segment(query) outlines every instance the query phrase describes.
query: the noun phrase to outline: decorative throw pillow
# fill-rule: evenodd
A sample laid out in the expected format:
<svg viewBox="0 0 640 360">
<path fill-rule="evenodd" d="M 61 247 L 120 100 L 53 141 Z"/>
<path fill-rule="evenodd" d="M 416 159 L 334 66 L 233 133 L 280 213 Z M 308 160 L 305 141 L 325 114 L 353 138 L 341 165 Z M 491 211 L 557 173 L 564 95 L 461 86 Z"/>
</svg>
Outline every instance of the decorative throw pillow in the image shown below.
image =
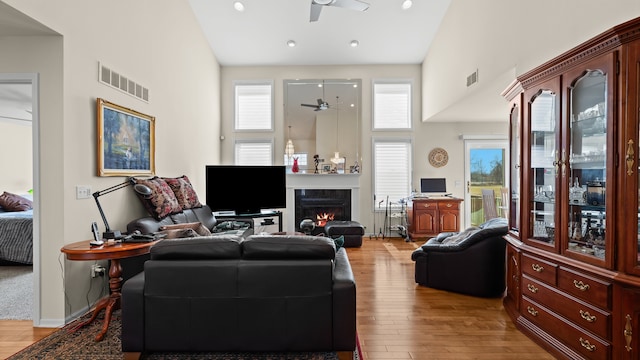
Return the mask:
<svg viewBox="0 0 640 360">
<path fill-rule="evenodd" d="M 169 186 L 174 193 L 180 205 L 183 210 L 194 208 L 202 207 L 202 205 L 199 201 L 198 197 L 189 179 L 185 174 L 183 176 L 175 178 L 162 178 Z"/>
<path fill-rule="evenodd" d="M 166 182 L 157 176 L 150 179 L 143 179 L 131 178 L 135 183 L 147 186 L 151 189 L 152 193 L 149 197 L 145 196 L 136 193 L 149 213 L 159 220 L 171 214 L 178 213 L 182 211 L 182 210 L 174 193 Z"/>
<path fill-rule="evenodd" d="M 208 236 L 212 235 L 209 229 L 200 222 L 194 222 L 192 223 L 186 223 L 166 225 L 160 227 L 159 229 L 162 231 L 188 229 L 192 230 L 200 236 Z"/>
<path fill-rule="evenodd" d="M 32 209 L 33 204 L 32 201 L 21 196 L 11 193 L 5 191 L 0 197 L 0 205 L 4 210 L 13 212 L 24 211 Z"/>
<path fill-rule="evenodd" d="M 334 242 L 336 247 L 336 253 L 342 246 L 343 248 L 344 242 L 344 237 L 345 236 L 341 235 L 338 237 L 333 239 Z"/>
</svg>

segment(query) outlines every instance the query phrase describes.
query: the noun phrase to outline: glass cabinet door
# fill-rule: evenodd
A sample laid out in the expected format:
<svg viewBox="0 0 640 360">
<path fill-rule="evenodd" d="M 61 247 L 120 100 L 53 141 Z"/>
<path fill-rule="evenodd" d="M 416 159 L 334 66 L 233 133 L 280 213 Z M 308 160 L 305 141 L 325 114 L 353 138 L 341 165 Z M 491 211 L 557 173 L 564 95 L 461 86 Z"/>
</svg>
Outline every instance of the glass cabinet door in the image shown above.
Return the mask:
<svg viewBox="0 0 640 360">
<path fill-rule="evenodd" d="M 612 193 L 607 193 L 607 186 L 613 182 L 613 174 L 608 167 L 612 160 L 608 160 L 607 147 L 611 133 L 608 128 L 613 115 L 610 91 L 613 91 L 613 56 L 608 56 L 585 65 L 586 70 L 565 74 L 566 84 L 567 123 L 568 133 L 566 150 L 569 154 L 566 171 L 563 175 L 566 191 L 563 195 L 563 203 L 569 204 L 563 210 L 564 214 L 563 221 L 567 234 L 563 239 L 564 253 L 568 256 L 597 265 L 613 264 L 612 236 L 607 230 L 607 203 L 613 201 Z"/>
<path fill-rule="evenodd" d="M 530 185 L 530 200 L 529 237 L 536 246 L 549 247 L 556 247 L 556 190 L 560 159 L 560 147 L 558 143 L 559 122 L 558 117 L 558 97 L 556 91 L 546 90 L 541 90 L 529 102 L 530 155 L 528 180 Z"/>
<path fill-rule="evenodd" d="M 506 204 L 508 217 L 509 229 L 514 235 L 518 235 L 520 227 L 520 191 L 521 167 L 520 163 L 521 159 L 520 116 L 521 110 L 520 103 L 515 103 L 511 110 L 510 119 L 510 170 L 509 193 L 508 200 Z"/>
</svg>

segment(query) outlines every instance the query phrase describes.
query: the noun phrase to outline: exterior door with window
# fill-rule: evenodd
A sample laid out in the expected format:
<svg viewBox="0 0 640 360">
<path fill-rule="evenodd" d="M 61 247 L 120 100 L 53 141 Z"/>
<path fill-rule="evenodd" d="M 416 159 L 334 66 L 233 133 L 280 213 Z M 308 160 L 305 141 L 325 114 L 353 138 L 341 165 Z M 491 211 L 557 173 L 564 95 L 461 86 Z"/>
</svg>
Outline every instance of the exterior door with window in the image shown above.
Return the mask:
<svg viewBox="0 0 640 360">
<path fill-rule="evenodd" d="M 465 140 L 465 181 L 466 187 L 464 203 L 465 205 L 465 228 L 471 226 L 476 226 L 483 223 L 485 218 L 482 195 L 482 189 L 491 190 L 495 193 L 496 208 L 500 209 L 507 204 L 501 204 L 502 198 L 502 189 L 508 187 L 508 167 L 509 161 L 508 156 L 508 139 L 496 139 L 484 139 L 470 140 Z"/>
</svg>

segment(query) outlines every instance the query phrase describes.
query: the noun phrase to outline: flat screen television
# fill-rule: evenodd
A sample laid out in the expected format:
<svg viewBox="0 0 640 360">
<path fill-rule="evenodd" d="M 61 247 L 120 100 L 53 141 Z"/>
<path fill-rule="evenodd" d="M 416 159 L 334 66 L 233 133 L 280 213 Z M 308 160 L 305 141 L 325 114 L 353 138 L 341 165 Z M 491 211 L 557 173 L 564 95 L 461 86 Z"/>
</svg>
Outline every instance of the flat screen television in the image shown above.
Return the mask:
<svg viewBox="0 0 640 360">
<path fill-rule="evenodd" d="M 446 193 L 446 178 L 420 178 L 420 188 L 421 193 L 425 194 L 440 193 Z"/>
<path fill-rule="evenodd" d="M 215 212 L 224 212 L 233 211 L 237 214 L 258 214 L 262 210 L 279 209 L 286 208 L 286 166 L 257 166 L 223 165 L 207 165 L 206 170 L 206 204 Z"/>
</svg>

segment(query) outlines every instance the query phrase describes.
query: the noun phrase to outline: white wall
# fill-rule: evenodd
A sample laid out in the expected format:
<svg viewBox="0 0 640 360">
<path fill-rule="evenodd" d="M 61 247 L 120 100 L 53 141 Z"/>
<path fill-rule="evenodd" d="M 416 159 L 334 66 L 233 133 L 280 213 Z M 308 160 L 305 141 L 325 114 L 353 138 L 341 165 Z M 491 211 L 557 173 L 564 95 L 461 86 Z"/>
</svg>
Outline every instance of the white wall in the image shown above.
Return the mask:
<svg viewBox="0 0 640 360">
<path fill-rule="evenodd" d="M 75 185 L 88 185 L 95 191 L 123 182 L 123 177 L 96 177 L 96 98 L 100 97 L 115 103 L 156 117 L 156 173 L 161 176 L 188 175 L 199 193 L 204 194 L 204 164 L 219 162 L 219 121 L 220 117 L 219 66 L 186 1 L 148 0 L 130 1 L 88 2 L 81 0 L 61 0 L 53 2 L 41 0 L 6 0 L 5 2 L 59 33 L 58 37 L 43 37 L 39 42 L 18 36 L 1 41 L 12 41 L 9 48 L 2 46 L 1 72 L 38 72 L 41 77 L 41 147 L 39 175 L 42 185 L 40 200 L 41 212 L 41 291 L 43 299 L 40 322 L 44 324 L 62 323 L 63 319 L 87 307 L 85 297 L 90 285 L 89 262 L 63 261 L 65 270 L 62 275 L 59 263 L 60 248 L 65 244 L 90 238 L 89 224 L 93 221 L 101 222 L 93 199 L 75 200 Z M 121 191 L 101 197 L 101 202 L 112 228 L 124 230 L 128 221 L 144 214 L 144 210 L 131 191 Z M 99 61 L 150 89 L 150 101 L 146 103 L 97 82 Z"/>
<path fill-rule="evenodd" d="M 468 107 L 468 100 L 486 90 L 498 95 L 515 77 L 553 58 L 596 35 L 620 23 L 640 16 L 640 2 L 636 0 L 562 0 L 517 1 L 509 0 L 453 0 L 423 63 L 423 89 L 422 98 L 424 110 L 421 119 L 429 119 L 455 107 Z M 465 78 L 478 68 L 478 84 L 467 88 Z M 480 112 L 484 111 L 481 104 L 474 104 L 474 108 Z M 488 106 L 494 106 L 495 102 L 486 102 Z"/>
<path fill-rule="evenodd" d="M 0 119 L 0 132 L 1 136 L 0 145 L 0 162 L 2 165 L 2 176 L 0 176 L 0 194 L 5 191 L 17 194 L 25 194 L 28 190 L 33 188 L 32 175 L 32 128 L 31 123 L 19 123 L 15 121 L 4 120 Z"/>
</svg>

